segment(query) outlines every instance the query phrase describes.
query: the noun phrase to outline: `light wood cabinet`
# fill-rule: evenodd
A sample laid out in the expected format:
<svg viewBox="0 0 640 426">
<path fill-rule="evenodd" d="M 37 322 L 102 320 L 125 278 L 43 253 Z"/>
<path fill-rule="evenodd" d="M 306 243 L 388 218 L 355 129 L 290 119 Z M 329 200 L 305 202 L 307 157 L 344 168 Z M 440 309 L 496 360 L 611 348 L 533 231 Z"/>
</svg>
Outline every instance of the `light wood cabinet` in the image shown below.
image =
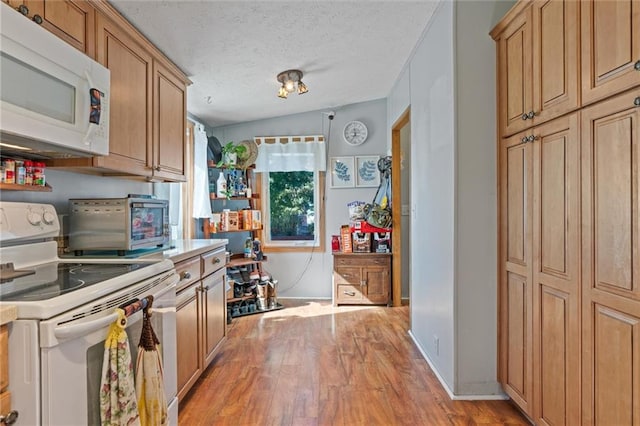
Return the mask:
<svg viewBox="0 0 640 426">
<path fill-rule="evenodd" d="M 333 301 L 334 305 L 345 304 L 388 304 L 390 295 L 391 261 L 391 255 L 386 253 L 333 253 L 333 274 L 334 296 Z"/>
<path fill-rule="evenodd" d="M 176 269 L 180 277 L 177 290 L 176 326 L 177 334 L 177 369 L 178 399 L 182 400 L 213 359 L 220 344 L 226 336 L 226 302 L 225 281 L 226 272 L 225 265 L 225 248 L 220 248 L 176 263 Z"/>
<path fill-rule="evenodd" d="M 640 78 L 634 64 L 640 59 L 637 32 L 640 9 L 637 1 L 591 1 L 536 0 L 518 2 L 492 32 L 498 48 L 499 280 L 499 379 L 506 393 L 537 424 L 636 425 L 640 410 L 640 288 L 640 223 L 638 219 L 640 205 Z M 533 105 L 531 117 L 524 113 Z M 527 119 L 516 120 L 518 112 Z"/>
<path fill-rule="evenodd" d="M 575 109 L 579 106 L 578 52 L 579 10 L 579 3 L 574 1 L 538 0 L 519 3 L 510 13 L 514 17 L 497 26 L 491 33 L 497 43 L 498 67 L 499 105 L 498 112 L 502 136 L 508 136 L 527 128 L 538 125 Z"/>
<path fill-rule="evenodd" d="M 40 23 L 40 25 L 84 53 L 91 57 L 95 57 L 95 10 L 89 2 L 84 0 L 2 0 L 14 8 L 24 5 L 28 11 L 26 17 Z"/>
<path fill-rule="evenodd" d="M 638 250 L 640 198 L 640 87 L 588 107 L 582 113 L 582 238 L 583 346 L 582 371 L 583 425 L 607 424 L 626 425 L 637 424 L 640 413 L 640 276 L 640 254 Z"/>
<path fill-rule="evenodd" d="M 640 3 L 636 0 L 620 0 L 612 1 L 590 0 L 582 0 L 581 5 L 582 61 L 582 96 L 583 106 L 631 88 L 640 84 L 640 37 L 638 33 L 640 26 Z"/>
<path fill-rule="evenodd" d="M 46 164 L 50 168 L 70 169 L 77 172 L 95 173 L 105 175 L 137 177 L 155 181 L 185 181 L 186 117 L 186 88 L 188 80 L 184 74 L 165 58 L 143 37 L 105 2 L 96 2 L 95 22 L 96 46 L 96 60 L 109 69 L 111 74 L 110 99 L 110 133 L 109 156 L 47 160 Z"/>
</svg>

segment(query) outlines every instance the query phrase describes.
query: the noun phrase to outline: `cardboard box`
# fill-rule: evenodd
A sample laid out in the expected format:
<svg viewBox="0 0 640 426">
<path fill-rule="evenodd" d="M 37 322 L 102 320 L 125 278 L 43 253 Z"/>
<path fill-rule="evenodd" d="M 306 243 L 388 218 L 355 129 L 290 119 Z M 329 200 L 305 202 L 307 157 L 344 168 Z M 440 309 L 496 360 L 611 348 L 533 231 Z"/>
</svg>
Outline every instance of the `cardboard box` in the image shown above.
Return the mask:
<svg viewBox="0 0 640 426">
<path fill-rule="evenodd" d="M 237 211 L 229 211 L 228 214 L 228 229 L 226 230 L 230 231 L 239 230 L 239 212 Z"/>
<path fill-rule="evenodd" d="M 353 253 L 367 253 L 371 252 L 371 233 L 359 232 L 353 232 L 352 235 Z"/>
<path fill-rule="evenodd" d="M 347 253 L 351 253 L 352 251 L 352 239 L 351 232 L 348 225 L 343 225 L 342 227 L 341 225 L 341 230 L 340 234 L 341 236 L 342 252 Z"/>
<path fill-rule="evenodd" d="M 261 212 L 260 210 L 251 210 L 252 214 L 252 224 L 253 228 L 251 229 L 262 229 Z"/>
<path fill-rule="evenodd" d="M 351 232 L 366 232 L 370 233 L 377 232 L 391 232 L 392 228 L 382 228 L 376 227 L 371 225 L 365 221 L 353 221 L 355 222 L 350 222 L 350 226 Z"/>
<path fill-rule="evenodd" d="M 372 235 L 372 252 L 379 253 L 387 253 L 391 252 L 391 232 L 373 232 Z"/>
<path fill-rule="evenodd" d="M 241 215 L 242 229 L 249 230 L 253 229 L 253 217 L 252 210 L 244 209 L 246 210 L 241 210 Z"/>
</svg>

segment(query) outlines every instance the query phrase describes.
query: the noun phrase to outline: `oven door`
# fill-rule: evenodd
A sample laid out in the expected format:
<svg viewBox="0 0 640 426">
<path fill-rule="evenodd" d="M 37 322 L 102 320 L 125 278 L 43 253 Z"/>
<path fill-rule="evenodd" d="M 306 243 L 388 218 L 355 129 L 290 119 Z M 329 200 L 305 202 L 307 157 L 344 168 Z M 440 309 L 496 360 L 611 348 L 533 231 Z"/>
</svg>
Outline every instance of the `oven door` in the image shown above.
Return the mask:
<svg viewBox="0 0 640 426">
<path fill-rule="evenodd" d="M 29 411 L 33 411 L 33 402 L 14 394 L 21 420 L 28 424 L 57 425 L 100 425 L 100 410 L 99 399 L 105 340 L 111 323 L 114 318 L 114 302 L 118 307 L 124 301 L 154 295 L 151 320 L 153 328 L 160 341 L 164 371 L 164 386 L 169 409 L 169 424 L 177 424 L 177 394 L 175 314 L 175 288 L 178 278 L 173 270 L 120 291 L 107 298 L 89 303 L 86 307 L 73 310 L 55 318 L 41 322 L 39 328 L 41 418 L 28 419 Z M 142 326 L 142 310 L 128 317 L 126 329 L 134 368 Z M 12 386 L 18 378 L 11 376 Z"/>
</svg>

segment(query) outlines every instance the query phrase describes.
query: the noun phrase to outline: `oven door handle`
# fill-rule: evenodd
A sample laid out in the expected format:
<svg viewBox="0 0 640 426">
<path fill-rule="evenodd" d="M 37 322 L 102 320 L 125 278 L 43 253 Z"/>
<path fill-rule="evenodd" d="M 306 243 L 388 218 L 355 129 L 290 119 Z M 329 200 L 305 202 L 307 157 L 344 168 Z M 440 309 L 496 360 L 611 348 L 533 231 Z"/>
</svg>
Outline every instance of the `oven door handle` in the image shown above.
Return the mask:
<svg viewBox="0 0 640 426">
<path fill-rule="evenodd" d="M 90 333 L 101 328 L 107 327 L 118 319 L 118 314 L 115 312 L 107 316 L 91 321 L 75 324 L 59 326 L 54 329 L 54 335 L 59 340 L 64 340 L 73 339 Z"/>
<path fill-rule="evenodd" d="M 112 314 L 93 320 L 76 324 L 71 324 L 55 327 L 54 332 L 55 337 L 59 340 L 67 340 L 72 339 L 86 335 L 92 332 L 108 326 L 117 320 L 118 316 L 117 312 L 113 312 Z M 175 281 L 173 284 L 154 294 L 154 298 L 157 300 L 169 291 L 175 291 Z M 162 309 L 153 307 L 151 311 L 160 312 L 163 310 Z M 127 317 L 132 319 L 133 316 Z"/>
</svg>

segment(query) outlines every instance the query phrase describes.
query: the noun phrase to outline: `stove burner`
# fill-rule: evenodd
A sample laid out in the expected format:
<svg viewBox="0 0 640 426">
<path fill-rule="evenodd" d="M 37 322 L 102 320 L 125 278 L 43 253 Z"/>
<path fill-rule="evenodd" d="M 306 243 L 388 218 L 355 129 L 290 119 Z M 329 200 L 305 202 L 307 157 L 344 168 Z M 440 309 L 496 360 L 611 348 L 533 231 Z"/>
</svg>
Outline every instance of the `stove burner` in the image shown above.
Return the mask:
<svg viewBox="0 0 640 426">
<path fill-rule="evenodd" d="M 80 264 L 80 265 L 69 270 L 69 274 L 94 274 L 116 276 L 139 269 L 141 265 L 139 264 Z"/>
</svg>

